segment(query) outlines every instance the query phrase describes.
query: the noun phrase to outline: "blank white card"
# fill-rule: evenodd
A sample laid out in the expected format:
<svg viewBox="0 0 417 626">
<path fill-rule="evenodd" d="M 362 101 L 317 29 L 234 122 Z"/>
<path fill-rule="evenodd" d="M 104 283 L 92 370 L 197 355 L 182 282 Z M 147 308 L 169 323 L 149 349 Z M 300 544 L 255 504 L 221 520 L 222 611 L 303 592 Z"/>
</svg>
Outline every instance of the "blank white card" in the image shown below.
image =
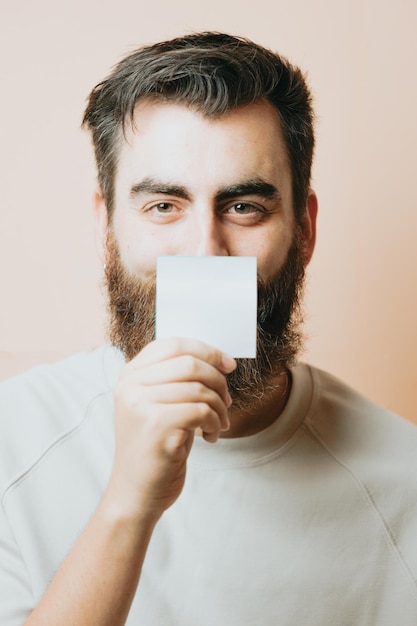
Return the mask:
<svg viewBox="0 0 417 626">
<path fill-rule="evenodd" d="M 156 338 L 179 337 L 196 338 L 216 347 L 235 358 L 256 358 L 257 298 L 257 274 L 256 257 L 224 256 L 160 256 L 157 261 L 156 308 Z"/>
</svg>

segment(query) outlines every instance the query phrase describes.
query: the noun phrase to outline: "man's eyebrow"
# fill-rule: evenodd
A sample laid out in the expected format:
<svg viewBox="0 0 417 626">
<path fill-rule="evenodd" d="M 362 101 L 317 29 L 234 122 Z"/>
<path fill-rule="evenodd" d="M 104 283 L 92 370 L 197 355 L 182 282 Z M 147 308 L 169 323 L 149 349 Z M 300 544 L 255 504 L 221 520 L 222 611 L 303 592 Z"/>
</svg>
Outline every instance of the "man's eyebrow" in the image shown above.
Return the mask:
<svg viewBox="0 0 417 626">
<path fill-rule="evenodd" d="M 281 200 L 281 195 L 277 187 L 271 183 L 259 178 L 251 179 L 227 186 L 219 190 L 216 194 L 216 201 L 219 202 L 226 200 L 243 196 L 254 195 L 270 200 Z M 148 194 L 157 194 L 170 195 L 190 201 L 191 195 L 187 188 L 178 184 L 160 180 L 151 177 L 147 177 L 131 186 L 130 193 L 130 197 L 133 198 L 141 193 Z"/>
<path fill-rule="evenodd" d="M 242 196 L 251 195 L 259 196 L 268 200 L 281 200 L 281 194 L 276 186 L 262 179 L 250 179 L 250 180 L 228 186 L 220 190 L 216 195 L 216 201 L 222 201 Z"/>
<path fill-rule="evenodd" d="M 176 196 L 183 199 L 190 200 L 191 196 L 185 187 L 174 183 L 166 182 L 149 177 L 146 177 L 141 181 L 134 184 L 131 188 L 129 194 L 131 198 L 142 193 L 149 194 L 160 194 Z"/>
</svg>

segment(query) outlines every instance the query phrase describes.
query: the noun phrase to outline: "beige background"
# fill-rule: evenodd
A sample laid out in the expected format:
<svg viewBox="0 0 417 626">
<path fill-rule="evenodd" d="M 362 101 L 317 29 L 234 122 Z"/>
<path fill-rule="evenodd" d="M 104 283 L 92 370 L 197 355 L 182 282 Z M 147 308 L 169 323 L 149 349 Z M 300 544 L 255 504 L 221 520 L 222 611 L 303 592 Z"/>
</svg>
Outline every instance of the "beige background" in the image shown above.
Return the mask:
<svg viewBox="0 0 417 626">
<path fill-rule="evenodd" d="M 320 202 L 318 247 L 310 269 L 307 299 L 307 327 L 309 338 L 305 358 L 337 374 L 382 404 L 417 422 L 417 317 L 416 272 L 417 194 L 416 176 L 417 116 L 417 2 L 413 0 L 285 0 L 258 0 L 250 4 L 236 0 L 193 1 L 75 0 L 65 3 L 54 0 L 0 1 L 1 126 L 0 145 L 0 266 L 1 288 L 0 327 L 0 377 L 6 377 L 28 366 L 100 344 L 104 337 L 105 315 L 100 286 L 101 269 L 95 254 L 91 202 L 95 175 L 88 140 L 78 128 L 87 93 L 122 55 L 140 44 L 196 30 L 222 30 L 248 36 L 283 53 L 308 70 L 318 112 L 318 141 L 314 181 Z"/>
</svg>

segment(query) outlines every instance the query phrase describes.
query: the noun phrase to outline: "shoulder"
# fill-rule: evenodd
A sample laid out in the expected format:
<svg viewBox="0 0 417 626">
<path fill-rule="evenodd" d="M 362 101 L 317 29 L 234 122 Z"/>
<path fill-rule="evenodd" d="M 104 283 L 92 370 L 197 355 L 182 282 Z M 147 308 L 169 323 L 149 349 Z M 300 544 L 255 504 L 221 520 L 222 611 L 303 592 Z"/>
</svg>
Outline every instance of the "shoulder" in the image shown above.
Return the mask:
<svg viewBox="0 0 417 626">
<path fill-rule="evenodd" d="M 8 379 L 0 384 L 0 479 L 3 484 L 26 465 L 42 454 L 52 442 L 77 426 L 83 418 L 89 405 L 98 396 L 111 392 L 123 363 L 120 353 L 109 345 L 93 351 L 80 353 L 53 364 L 36 367 L 18 376 Z"/>
<path fill-rule="evenodd" d="M 320 491 L 331 493 L 331 504 L 339 511 L 345 510 L 353 527 L 354 520 L 360 520 L 357 527 L 361 529 L 374 528 L 371 543 L 375 546 L 381 541 L 389 547 L 398 562 L 415 578 L 417 570 L 417 555 L 415 533 L 417 518 L 417 426 L 373 402 L 330 374 L 306 365 L 300 365 L 294 369 L 294 377 L 309 398 L 308 407 L 301 428 L 306 448 L 310 453 L 320 481 Z M 314 474 L 311 463 L 308 470 Z"/>
<path fill-rule="evenodd" d="M 310 379 L 311 397 L 310 406 L 304 424 L 311 434 L 339 460 L 358 468 L 370 467 L 374 464 L 376 468 L 381 468 L 383 464 L 389 462 L 392 467 L 398 467 L 400 471 L 409 472 L 413 467 L 413 478 L 417 478 L 417 429 L 416 425 L 380 406 L 332 375 L 317 368 L 303 364 L 295 368 L 295 375 L 304 379 Z"/>
<path fill-rule="evenodd" d="M 69 405 L 79 405 L 89 401 L 92 395 L 105 391 L 113 387 L 119 370 L 123 362 L 120 353 L 110 346 L 105 346 L 90 352 L 82 352 L 52 364 L 41 365 L 0 383 L 0 422 L 8 421 L 7 414 L 21 415 L 20 410 L 25 409 L 31 413 L 38 408 L 43 408 L 47 413 L 50 409 L 54 410 L 58 407 L 65 412 L 65 408 Z"/>
</svg>

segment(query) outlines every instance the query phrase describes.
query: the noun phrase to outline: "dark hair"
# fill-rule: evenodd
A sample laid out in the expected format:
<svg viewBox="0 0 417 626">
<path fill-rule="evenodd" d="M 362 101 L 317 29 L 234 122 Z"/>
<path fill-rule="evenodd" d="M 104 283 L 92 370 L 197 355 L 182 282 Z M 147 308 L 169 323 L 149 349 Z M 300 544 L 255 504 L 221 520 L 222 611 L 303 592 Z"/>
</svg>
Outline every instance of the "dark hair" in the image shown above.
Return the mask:
<svg viewBox="0 0 417 626">
<path fill-rule="evenodd" d="M 141 48 L 129 55 L 116 65 L 109 77 L 97 85 L 90 94 L 82 125 L 91 131 L 98 171 L 98 179 L 110 216 L 113 209 L 114 184 L 118 157 L 126 121 L 132 120 L 137 101 L 146 98 L 182 103 L 207 116 L 219 116 L 236 107 L 253 103 L 261 99 L 267 99 L 279 113 L 291 168 L 294 209 L 297 221 L 302 221 L 309 187 L 314 144 L 313 115 L 310 93 L 301 70 L 289 63 L 287 59 L 246 39 L 219 33 L 205 32 L 174 39 Z"/>
</svg>

